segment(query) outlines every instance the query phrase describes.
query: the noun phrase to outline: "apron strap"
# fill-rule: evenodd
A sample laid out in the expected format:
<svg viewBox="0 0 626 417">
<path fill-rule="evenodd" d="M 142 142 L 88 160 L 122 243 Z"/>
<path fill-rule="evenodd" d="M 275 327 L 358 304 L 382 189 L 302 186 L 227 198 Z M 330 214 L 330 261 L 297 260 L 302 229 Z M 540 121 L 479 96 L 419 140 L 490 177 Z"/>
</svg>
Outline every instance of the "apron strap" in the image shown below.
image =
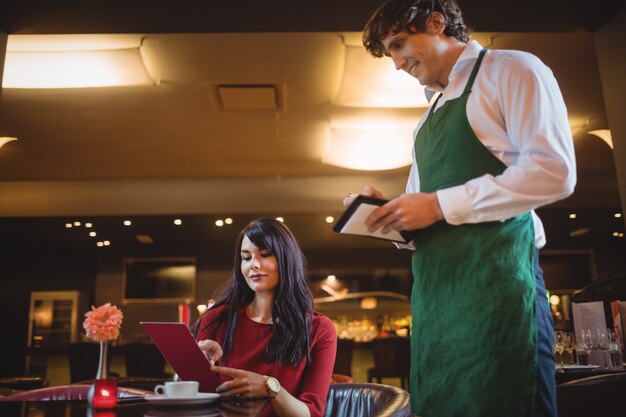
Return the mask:
<svg viewBox="0 0 626 417">
<path fill-rule="evenodd" d="M 471 91 L 471 87 L 472 87 L 478 71 L 484 56 L 488 50 L 484 47 L 480 52 L 471 74 L 465 87 L 463 94 L 465 94 Z"/>
</svg>

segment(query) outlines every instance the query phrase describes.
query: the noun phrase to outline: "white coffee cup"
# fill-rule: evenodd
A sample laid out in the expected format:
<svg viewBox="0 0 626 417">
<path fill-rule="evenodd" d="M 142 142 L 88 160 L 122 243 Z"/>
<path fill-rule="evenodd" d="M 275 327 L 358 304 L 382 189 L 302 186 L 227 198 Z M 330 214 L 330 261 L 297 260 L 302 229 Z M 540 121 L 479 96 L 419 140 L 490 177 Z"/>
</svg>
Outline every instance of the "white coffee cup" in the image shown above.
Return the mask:
<svg viewBox="0 0 626 417">
<path fill-rule="evenodd" d="M 195 381 L 169 381 L 162 385 L 157 385 L 154 391 L 156 394 L 163 395 L 170 397 L 178 398 L 183 397 L 193 397 L 197 395 L 199 390 L 199 382 Z"/>
</svg>

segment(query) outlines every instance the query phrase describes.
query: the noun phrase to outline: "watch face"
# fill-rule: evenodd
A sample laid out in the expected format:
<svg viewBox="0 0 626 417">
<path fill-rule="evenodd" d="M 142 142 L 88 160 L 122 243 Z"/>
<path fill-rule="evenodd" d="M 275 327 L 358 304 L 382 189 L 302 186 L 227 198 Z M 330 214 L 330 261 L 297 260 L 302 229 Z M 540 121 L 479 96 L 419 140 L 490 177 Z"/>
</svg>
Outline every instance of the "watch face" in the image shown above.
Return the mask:
<svg viewBox="0 0 626 417">
<path fill-rule="evenodd" d="M 272 391 L 277 392 L 278 392 L 280 388 L 280 384 L 278 382 L 275 378 L 270 377 L 267 381 L 268 386 Z"/>
</svg>

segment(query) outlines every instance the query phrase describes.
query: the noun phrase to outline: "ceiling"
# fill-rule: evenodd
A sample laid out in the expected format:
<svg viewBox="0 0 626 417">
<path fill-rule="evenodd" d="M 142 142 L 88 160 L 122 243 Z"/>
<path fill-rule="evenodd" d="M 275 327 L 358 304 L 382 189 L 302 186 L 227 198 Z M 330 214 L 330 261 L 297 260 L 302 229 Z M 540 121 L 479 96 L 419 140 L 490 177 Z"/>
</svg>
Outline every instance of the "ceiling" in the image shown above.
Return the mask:
<svg viewBox="0 0 626 417">
<path fill-rule="evenodd" d="M 3 1 L 0 6 L 0 29 L 9 35 L 118 34 L 139 40 L 144 63 L 154 86 L 50 90 L 2 89 L 0 105 L 0 135 L 20 138 L 0 149 L 0 229 L 4 246 L 11 241 L 76 241 L 63 225 L 76 219 L 98 222 L 111 241 L 124 241 L 122 218 L 153 219 L 143 230 L 156 236 L 164 230 L 159 221 L 170 226 L 171 216 L 184 216 L 205 226 L 224 216 L 233 216 L 239 231 L 244 221 L 258 215 L 281 215 L 294 220 L 296 233 L 306 247 L 381 246 L 366 239 L 340 240 L 322 220 L 328 215 L 340 215 L 342 196 L 372 183 L 390 197 L 403 191 L 408 168 L 375 172 L 354 171 L 322 163 L 328 140 L 328 123 L 337 118 L 390 112 L 417 121 L 425 109 L 355 109 L 333 104 L 342 79 L 345 45 L 358 43 L 359 31 L 379 0 L 297 2 L 293 1 L 182 1 L 82 2 L 76 1 Z M 462 0 L 467 21 L 476 29 L 474 38 L 490 48 L 527 50 L 539 56 L 555 73 L 567 104 L 577 153 L 579 181 L 573 197 L 541 210 L 551 242 L 560 246 L 589 246 L 615 241 L 609 233 L 624 225 L 612 215 L 621 211 L 612 150 L 586 131 L 608 126 L 592 34 L 623 7 L 624 1 L 598 0 L 592 6 L 582 1 L 507 1 Z M 216 88 L 223 85 L 274 85 L 278 97 L 276 110 L 224 110 Z M 573 242 L 568 234 L 575 228 L 589 227 L 593 232 Z M 186 232 L 208 237 L 213 228 L 188 227 Z M 573 211 L 581 213 L 574 225 L 567 216 Z M 170 234 L 161 239 L 175 241 Z"/>
</svg>

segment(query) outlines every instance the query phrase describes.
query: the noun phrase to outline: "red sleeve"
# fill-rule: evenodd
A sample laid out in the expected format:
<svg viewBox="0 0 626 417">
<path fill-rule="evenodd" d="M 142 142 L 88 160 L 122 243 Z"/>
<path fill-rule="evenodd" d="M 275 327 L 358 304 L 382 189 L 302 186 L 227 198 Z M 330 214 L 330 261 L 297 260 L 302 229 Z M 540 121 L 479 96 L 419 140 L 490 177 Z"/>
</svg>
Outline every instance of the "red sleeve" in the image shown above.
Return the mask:
<svg viewBox="0 0 626 417">
<path fill-rule="evenodd" d="M 322 417 L 325 412 L 327 397 L 332 377 L 336 353 L 337 343 L 336 331 L 333 323 L 328 317 L 315 313 L 312 327 L 313 333 L 311 345 L 311 365 L 306 368 L 303 376 L 304 380 L 301 392 L 298 399 L 306 404 L 310 411 L 311 417 Z"/>
</svg>

